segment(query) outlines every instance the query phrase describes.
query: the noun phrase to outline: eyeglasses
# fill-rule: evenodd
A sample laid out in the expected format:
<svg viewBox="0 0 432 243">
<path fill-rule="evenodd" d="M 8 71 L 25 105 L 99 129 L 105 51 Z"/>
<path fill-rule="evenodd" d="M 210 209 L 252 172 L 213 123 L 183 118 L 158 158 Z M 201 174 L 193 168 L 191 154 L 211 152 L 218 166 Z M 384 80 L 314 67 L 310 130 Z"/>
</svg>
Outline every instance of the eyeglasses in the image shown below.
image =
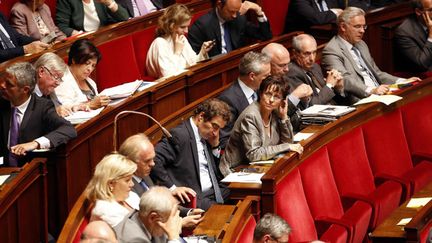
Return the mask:
<svg viewBox="0 0 432 243">
<path fill-rule="evenodd" d="M 53 75 L 53 74 L 47 67 L 43 66 L 43 67 L 55 81 L 60 83 L 63 82 L 62 77 L 57 76 Z"/>
<path fill-rule="evenodd" d="M 273 94 L 270 92 L 264 92 L 263 95 L 266 99 L 271 99 L 272 97 L 274 101 L 278 101 L 283 100 L 281 99 L 283 98 L 278 95 Z"/>
</svg>

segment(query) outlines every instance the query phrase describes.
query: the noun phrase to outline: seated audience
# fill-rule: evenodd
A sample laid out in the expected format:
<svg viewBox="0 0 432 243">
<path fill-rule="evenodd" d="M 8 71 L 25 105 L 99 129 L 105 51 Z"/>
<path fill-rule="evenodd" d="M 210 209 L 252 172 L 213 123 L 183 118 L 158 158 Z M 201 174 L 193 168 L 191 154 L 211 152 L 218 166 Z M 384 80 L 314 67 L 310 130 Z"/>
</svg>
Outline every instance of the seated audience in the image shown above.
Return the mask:
<svg viewBox="0 0 432 243">
<path fill-rule="evenodd" d="M 213 46 L 215 42 L 209 41 L 200 43 L 199 55 L 197 55 L 190 45 L 185 36 L 188 32 L 188 28 L 190 24 L 192 15 L 187 7 L 181 4 L 174 4 L 165 9 L 163 14 L 159 19 L 157 33 L 156 32 L 157 37 L 152 43 L 147 54 L 146 65 L 147 71 L 149 75 L 157 78 L 175 75 L 182 72 L 187 68 L 193 65 L 198 61 L 208 58 L 208 52 Z"/>
<path fill-rule="evenodd" d="M 301 34 L 294 37 L 292 41 L 293 53 L 293 62 L 290 63 L 288 75 L 290 86 L 294 89 L 300 85 L 305 84 L 309 85 L 312 89 L 313 93 L 309 102 L 309 105 L 320 104 L 335 104 L 333 98 L 337 95 L 343 93 L 343 84 L 344 84 L 342 76 L 340 72 L 334 69 L 328 72 L 325 79 L 321 69 L 321 67 L 315 62 L 317 51 L 317 44 L 315 40 L 311 35 L 305 34 Z"/>
<path fill-rule="evenodd" d="M 117 154 L 109 154 L 104 157 L 96 166 L 93 177 L 91 179 L 85 190 L 86 195 L 90 202 L 94 203 L 94 207 L 92 211 L 90 221 L 98 220 L 102 220 L 106 222 L 112 227 L 116 226 L 124 217 L 135 209 L 138 209 L 139 201 L 139 196 L 130 190 L 133 186 L 132 177 L 137 168 L 137 165 L 123 155 Z"/>
<path fill-rule="evenodd" d="M 235 0 L 212 0 L 213 10 L 197 19 L 191 27 L 188 36 L 189 41 L 193 49 L 197 52 L 199 51 L 203 42 L 208 41 L 215 41 L 215 48 L 208 52 L 211 57 L 222 53 L 226 53 L 244 46 L 247 38 L 263 40 L 267 40 L 272 38 L 272 35 L 269 23 L 265 15 L 260 6 L 255 3 L 249 1 Z M 245 15 L 249 10 L 253 11 L 257 15 L 258 24 L 248 21 Z"/>
<path fill-rule="evenodd" d="M 362 39 L 364 33 L 366 28 L 365 12 L 361 9 L 354 7 L 347 7 L 338 18 L 338 35 L 332 38 L 323 50 L 322 63 L 325 70 L 329 71 L 333 69 L 337 70 L 342 73 L 344 81 L 344 92 L 348 99 L 350 104 L 355 102 L 372 94 L 381 95 L 386 94 L 389 90 L 389 84 L 405 80 L 404 79 L 396 77 L 382 71 L 378 68 L 370 54 L 367 44 Z M 408 80 L 419 80 L 417 77 L 413 77 Z"/>
<path fill-rule="evenodd" d="M 115 0 L 57 0 L 56 17 L 56 22 L 61 31 L 68 36 L 72 36 L 84 31 L 84 32 L 95 31 L 99 29 L 99 27 L 108 25 L 112 23 L 124 21 L 129 18 L 127 11 L 121 6 L 117 4 Z"/>
<path fill-rule="evenodd" d="M 394 38 L 395 38 L 396 49 L 400 57 L 395 61 L 399 60 L 398 71 L 421 72 L 432 71 L 432 20 L 430 12 L 432 8 L 432 0 L 413 0 L 412 3 L 414 10 L 414 15 L 408 18 L 396 29 Z"/>
<path fill-rule="evenodd" d="M 209 99 L 200 104 L 196 109 L 192 117 L 186 120 L 178 126 L 171 130 L 172 139 L 162 139 L 156 146 L 155 166 L 151 172 L 151 176 L 165 186 L 171 189 L 181 186 L 191 188 L 197 193 L 197 207 L 206 210 L 213 204 L 218 203 L 222 203 L 229 197 L 229 190 L 224 184 L 220 183 L 221 175 L 218 169 L 220 154 L 219 130 L 225 126 L 230 120 L 231 116 L 228 105 L 224 102 L 217 99 Z"/>
<path fill-rule="evenodd" d="M 218 97 L 229 105 L 232 115 L 232 120 L 220 131 L 221 133 L 220 139 L 222 148 L 225 148 L 226 144 L 231 132 L 233 126 L 238 117 L 247 106 L 258 99 L 257 92 L 263 79 L 270 75 L 270 59 L 267 55 L 250 51 L 252 52 L 245 53 L 244 57 L 240 60 L 239 69 L 239 76 L 237 80 Z"/>
<path fill-rule="evenodd" d="M 0 58 L 0 62 L 4 62 L 10 59 L 27 54 L 31 54 L 39 52 L 48 49 L 49 45 L 40 41 L 36 41 L 36 40 L 30 37 L 21 34 L 17 32 L 14 28 L 10 26 L 4 15 L 0 12 Z"/>
<path fill-rule="evenodd" d="M 301 154 L 304 148 L 299 144 L 293 144 L 293 130 L 288 115 L 288 106 L 286 99 L 288 92 L 288 84 L 279 79 L 270 76 L 263 80 L 258 91 L 258 101 L 251 104 L 242 112 L 235 123 L 220 163 L 220 169 L 223 175 L 227 175 L 231 173 L 231 169 L 241 164 L 255 161 L 271 159 L 280 153 L 288 151 L 294 151 Z"/>
<path fill-rule="evenodd" d="M 163 8 L 163 0 L 117 0 L 117 3 L 127 10 L 128 13 L 131 18 L 136 17 L 143 16 L 149 13 L 159 10 Z"/>
<path fill-rule="evenodd" d="M 31 64 L 26 62 L 20 62 L 7 67 L 0 80 L 0 110 L 1 117 L 0 122 L 1 131 L 0 152 L 4 165 L 14 167 L 21 166 L 30 161 L 35 155 L 30 152 L 36 149 L 47 149 L 54 148 L 65 143 L 70 139 L 76 137 L 76 132 L 74 128 L 70 123 L 59 116 L 56 112 L 53 103 L 48 99 L 41 98 L 33 93 L 36 83 L 35 76 L 36 78 L 35 70 Z"/>
<path fill-rule="evenodd" d="M 336 23 L 337 17 L 342 13 L 343 9 L 349 6 L 359 7 L 365 10 L 368 8 L 366 1 L 360 0 L 341 1 L 337 0 L 292 0 L 289 5 L 288 12 L 285 23 L 285 33 L 302 30 L 303 31 L 308 31 L 311 26 L 316 25 L 320 25 Z M 348 3 L 348 6 L 344 5 Z"/>
<path fill-rule="evenodd" d="M 99 220 L 101 221 L 93 221 L 88 224 L 85 228 L 81 235 L 80 243 L 93 243 L 97 242 L 104 243 L 118 243 L 117 238 L 115 233 L 113 229 L 104 221 Z"/>
<path fill-rule="evenodd" d="M 99 50 L 87 39 L 81 39 L 74 42 L 70 48 L 68 62 L 69 68 L 64 74 L 63 81 L 55 90 L 57 96 L 60 103 L 68 108 L 75 110 L 81 110 L 96 109 L 108 105 L 110 101 L 109 97 L 101 95 L 98 95 L 96 84 L 90 77 L 90 75 L 94 70 L 101 57 Z"/>
<path fill-rule="evenodd" d="M 134 185 L 131 190 L 140 196 L 155 185 L 149 175 L 155 164 L 154 161 L 155 153 L 153 144 L 149 140 L 147 136 L 143 133 L 139 133 L 128 138 L 121 145 L 118 152 L 127 157 L 137 164 L 137 169 L 132 178 Z M 180 214 L 182 218 L 182 226 L 187 228 L 196 226 L 204 218 L 200 215 L 205 211 L 198 208 L 188 208 L 179 206 Z M 175 188 L 170 192 L 183 203 L 190 202 L 189 195 L 196 197 L 196 192 L 190 188 L 186 187 L 179 187 L 181 186 Z"/>
<path fill-rule="evenodd" d="M 281 242 L 288 242 L 289 238 L 289 234 L 292 230 L 285 220 L 275 214 L 267 213 L 259 220 L 255 228 L 254 232 L 253 243 Z"/>
<path fill-rule="evenodd" d="M 310 98 L 313 92 L 311 87 L 306 84 L 301 84 L 294 88 L 291 85 L 291 82 L 288 76 L 290 60 L 290 55 L 287 49 L 282 45 L 278 43 L 270 43 L 262 49 L 262 52 L 268 55 L 271 59 L 271 75 L 276 78 L 280 78 L 291 86 L 289 95 L 288 96 L 288 114 L 295 133 L 299 132 L 301 128 L 301 124 L 299 114 L 298 116 L 298 111 L 307 108 L 309 105 Z"/>
<path fill-rule="evenodd" d="M 45 4 L 45 0 L 22 0 L 15 3 L 11 10 L 10 14 L 10 18 L 11 26 L 15 28 L 18 32 L 24 35 L 29 36 L 37 40 L 40 40 L 45 43 L 50 43 L 56 41 L 60 41 L 66 38 L 66 35 L 54 24 L 49 7 Z"/>
<path fill-rule="evenodd" d="M 183 242 L 180 238 L 181 226 L 181 220 L 177 206 L 177 202 L 169 190 L 163 187 L 156 186 L 151 188 L 142 195 L 139 205 L 139 211 L 136 210 L 123 219 L 114 229 L 117 234 L 120 243 L 139 242 L 143 242 L 147 243 L 154 242 L 166 243 Z"/>
</svg>

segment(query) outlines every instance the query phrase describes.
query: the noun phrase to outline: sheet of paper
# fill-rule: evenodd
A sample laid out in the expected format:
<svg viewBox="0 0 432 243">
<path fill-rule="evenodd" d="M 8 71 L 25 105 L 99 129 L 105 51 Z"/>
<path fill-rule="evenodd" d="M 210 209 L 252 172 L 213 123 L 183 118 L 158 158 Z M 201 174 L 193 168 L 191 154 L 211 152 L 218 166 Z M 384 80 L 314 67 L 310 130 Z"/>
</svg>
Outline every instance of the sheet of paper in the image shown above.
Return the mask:
<svg viewBox="0 0 432 243">
<path fill-rule="evenodd" d="M 238 172 L 234 172 L 225 177 L 222 181 L 223 182 L 233 182 L 252 183 L 257 183 L 261 184 L 261 177 L 265 174 L 263 173 L 252 173 Z"/>
<path fill-rule="evenodd" d="M 346 106 L 326 105 L 314 105 L 302 111 L 299 113 L 303 116 L 319 116 L 338 117 L 344 115 L 355 110 L 355 108 L 353 107 Z"/>
<path fill-rule="evenodd" d="M 313 133 L 306 133 L 298 132 L 300 133 L 295 134 L 293 139 L 295 143 L 296 142 L 297 142 L 308 139 L 309 137 L 313 135 Z"/>
<path fill-rule="evenodd" d="M 399 226 L 404 226 L 410 222 L 412 218 L 404 218 L 400 220 L 397 224 Z"/>
<path fill-rule="evenodd" d="M 103 109 L 103 107 L 100 108 L 96 110 L 84 111 L 79 111 L 75 112 L 71 115 L 67 117 L 64 118 L 69 121 L 73 124 L 78 124 L 83 123 L 88 120 L 94 117 L 100 113 Z"/>
<path fill-rule="evenodd" d="M 10 175 L 0 175 L 0 185 L 4 185 L 3 184 L 5 181 Z"/>
<path fill-rule="evenodd" d="M 128 97 L 134 93 L 142 83 L 144 81 L 140 80 L 136 80 L 136 81 L 126 83 L 113 87 L 105 89 L 101 92 L 100 91 L 100 95 L 105 95 L 113 99 L 125 98 Z"/>
<path fill-rule="evenodd" d="M 274 160 L 264 160 L 262 161 L 256 161 L 248 163 L 251 165 L 260 165 L 273 164 L 274 162 Z"/>
<path fill-rule="evenodd" d="M 409 203 L 407 205 L 408 208 L 416 208 L 425 206 L 431 199 L 432 201 L 432 197 L 425 197 L 423 198 L 414 198 L 410 199 Z"/>
<path fill-rule="evenodd" d="M 355 105 L 365 104 L 373 102 L 379 102 L 383 103 L 387 105 L 391 104 L 397 101 L 402 99 L 402 97 L 395 95 L 370 95 L 369 97 L 362 99 L 354 104 Z"/>
</svg>

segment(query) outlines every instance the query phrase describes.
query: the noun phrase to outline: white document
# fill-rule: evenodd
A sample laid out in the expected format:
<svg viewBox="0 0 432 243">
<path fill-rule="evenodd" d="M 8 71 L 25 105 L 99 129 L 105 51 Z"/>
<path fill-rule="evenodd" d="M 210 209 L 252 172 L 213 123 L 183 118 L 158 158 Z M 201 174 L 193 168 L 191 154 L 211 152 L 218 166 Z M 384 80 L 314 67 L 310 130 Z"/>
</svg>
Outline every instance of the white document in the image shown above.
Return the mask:
<svg viewBox="0 0 432 243">
<path fill-rule="evenodd" d="M 111 98 L 109 99 L 116 99 L 125 98 L 130 96 L 139 88 L 143 81 L 141 80 L 137 80 L 135 81 L 126 83 L 113 87 L 105 89 L 99 94 L 101 95 L 105 95 L 109 97 Z"/>
<path fill-rule="evenodd" d="M 265 174 L 263 173 L 256 173 L 238 172 L 234 172 L 225 177 L 222 181 L 223 182 L 233 182 L 252 183 L 257 183 L 261 184 L 261 177 Z"/>
<path fill-rule="evenodd" d="M 404 226 L 410 222 L 412 218 L 404 218 L 400 220 L 397 224 L 399 226 Z"/>
<path fill-rule="evenodd" d="M 410 199 L 409 203 L 407 204 L 407 208 L 417 208 L 422 207 L 429 203 L 430 200 L 432 200 L 432 197 L 426 197 L 422 198 L 414 198 Z"/>
<path fill-rule="evenodd" d="M 274 160 L 265 160 L 261 161 L 257 161 L 251 162 L 248 164 L 253 165 L 269 165 L 274 163 Z"/>
<path fill-rule="evenodd" d="M 358 105 L 363 104 L 374 102 L 379 102 L 383 103 L 387 105 L 391 104 L 397 101 L 402 99 L 402 97 L 395 95 L 375 95 L 373 94 L 369 96 L 363 99 L 362 99 L 354 104 L 354 105 Z"/>
<path fill-rule="evenodd" d="M 297 142 L 308 139 L 309 137 L 313 135 L 313 133 L 304 133 L 300 132 L 296 134 L 295 133 L 293 140 L 295 142 Z"/>
<path fill-rule="evenodd" d="M 300 111 L 301 116 L 318 116 L 335 117 L 339 117 L 343 115 L 347 114 L 355 110 L 355 108 L 353 107 L 346 106 L 326 105 L 314 105 L 302 111 Z"/>
<path fill-rule="evenodd" d="M 139 92 L 145 89 L 155 85 L 158 83 L 156 82 L 143 81 L 141 85 L 138 87 L 137 91 Z"/>
<path fill-rule="evenodd" d="M 4 180 L 8 180 L 6 179 L 11 175 L 0 175 L 0 185 L 4 185 L 2 184 L 6 181 Z"/>
<path fill-rule="evenodd" d="M 96 116 L 102 111 L 104 107 L 102 107 L 100 108 L 95 110 L 85 111 L 78 111 L 73 113 L 69 116 L 65 117 L 65 119 L 69 121 L 73 124 L 79 124 L 83 123 L 92 118 Z"/>
</svg>

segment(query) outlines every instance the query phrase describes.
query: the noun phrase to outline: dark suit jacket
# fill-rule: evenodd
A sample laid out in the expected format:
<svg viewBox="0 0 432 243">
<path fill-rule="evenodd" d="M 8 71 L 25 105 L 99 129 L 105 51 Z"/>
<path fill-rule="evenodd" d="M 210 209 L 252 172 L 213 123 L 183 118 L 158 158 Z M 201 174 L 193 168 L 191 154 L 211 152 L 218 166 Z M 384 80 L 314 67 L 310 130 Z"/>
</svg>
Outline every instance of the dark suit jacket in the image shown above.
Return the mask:
<svg viewBox="0 0 432 243">
<path fill-rule="evenodd" d="M 84 11 L 83 4 L 81 0 L 57 0 L 56 17 L 56 22 L 58 26 L 62 32 L 69 36 L 71 35 L 73 30 L 84 31 Z M 101 3 L 94 1 L 95 6 L 98 17 L 100 21 L 100 26 L 104 26 L 113 23 L 122 21 L 126 21 L 129 17 L 127 11 L 119 4 L 118 10 L 114 13 Z"/>
<path fill-rule="evenodd" d="M 285 27 L 285 33 L 298 30 L 308 30 L 309 27 L 313 25 L 321 25 L 326 24 L 335 23 L 337 17 L 335 13 L 330 10 L 321 12 L 318 7 L 314 0 L 291 0 L 286 18 Z M 334 8 L 338 8 L 345 9 L 345 0 L 325 0 L 329 9 Z M 365 2 L 360 0 L 350 0 L 348 5 L 358 7 L 366 10 L 367 6 Z"/>
<path fill-rule="evenodd" d="M 398 71 L 403 71 L 417 72 L 432 71 L 432 42 L 427 41 L 428 36 L 426 31 L 421 23 L 417 20 L 416 16 L 412 16 L 404 21 L 396 30 L 394 40 L 395 38 L 396 50 L 400 57 L 394 60 L 399 60 Z"/>
<path fill-rule="evenodd" d="M 209 51 L 209 56 L 214 56 L 222 53 L 222 45 L 220 25 L 215 8 L 213 10 L 197 19 L 191 27 L 188 34 L 188 40 L 195 52 L 199 52 L 204 41 L 216 40 L 216 45 Z M 231 39 L 233 50 L 244 46 L 246 38 L 265 40 L 271 39 L 272 35 L 269 23 L 268 22 L 258 22 L 258 25 L 252 23 L 247 20 L 246 16 L 242 15 L 238 15 L 233 21 L 227 22 Z"/>
<path fill-rule="evenodd" d="M 2 45 L 0 43 L 0 62 L 2 62 L 6 61 L 15 57 L 24 55 L 24 51 L 23 46 L 35 41 L 33 38 L 23 35 L 19 33 L 13 28 L 11 27 L 7 21 L 2 13 L 0 13 L 0 23 L 5 29 L 9 35 L 12 42 L 15 46 L 15 48 L 4 49 Z"/>
<path fill-rule="evenodd" d="M 201 209 L 201 202 L 204 198 L 201 188 L 198 155 L 195 137 L 189 119 L 188 119 L 170 131 L 173 137 L 174 142 L 170 142 L 165 138 L 158 143 L 155 148 L 156 154 L 155 160 L 155 165 L 151 172 L 151 178 L 169 188 L 174 185 L 179 186 L 184 186 L 192 188 L 197 194 L 197 204 Z M 223 178 L 219 170 L 219 159 L 212 156 L 211 162 L 219 182 Z M 219 183 L 221 189 L 226 187 L 223 184 Z M 207 144 L 208 151 L 211 152 L 210 146 Z"/>
<path fill-rule="evenodd" d="M 67 121 L 56 113 L 53 103 L 47 99 L 38 97 L 33 93 L 32 96 L 19 128 L 19 134 L 18 143 L 23 143 L 32 141 L 44 135 L 50 142 L 52 147 L 56 147 L 67 142 L 68 140 L 77 136 L 75 128 Z M 9 151 L 7 146 L 9 134 L 11 105 L 9 101 L 0 98 L 0 105 L 1 117 L 0 124 L 1 128 L 0 155 L 4 157 L 6 166 L 8 163 L 8 159 Z M 25 162 L 29 162 L 35 155 L 29 152 L 27 155 L 19 159 L 19 166 L 22 166 Z"/>
<path fill-rule="evenodd" d="M 220 138 L 221 148 L 225 148 L 227 142 L 234 124 L 241 113 L 249 104 L 248 100 L 241 88 L 237 79 L 232 85 L 221 94 L 218 98 L 226 103 L 230 106 L 230 110 L 232 114 L 232 119 L 221 131 Z"/>
<path fill-rule="evenodd" d="M 134 17 L 133 7 L 132 2 L 132 0 L 116 0 L 117 3 L 127 10 L 128 13 L 130 17 Z M 163 0 L 150 0 L 153 4 L 158 10 L 162 9 L 164 7 L 163 2 Z"/>
</svg>

